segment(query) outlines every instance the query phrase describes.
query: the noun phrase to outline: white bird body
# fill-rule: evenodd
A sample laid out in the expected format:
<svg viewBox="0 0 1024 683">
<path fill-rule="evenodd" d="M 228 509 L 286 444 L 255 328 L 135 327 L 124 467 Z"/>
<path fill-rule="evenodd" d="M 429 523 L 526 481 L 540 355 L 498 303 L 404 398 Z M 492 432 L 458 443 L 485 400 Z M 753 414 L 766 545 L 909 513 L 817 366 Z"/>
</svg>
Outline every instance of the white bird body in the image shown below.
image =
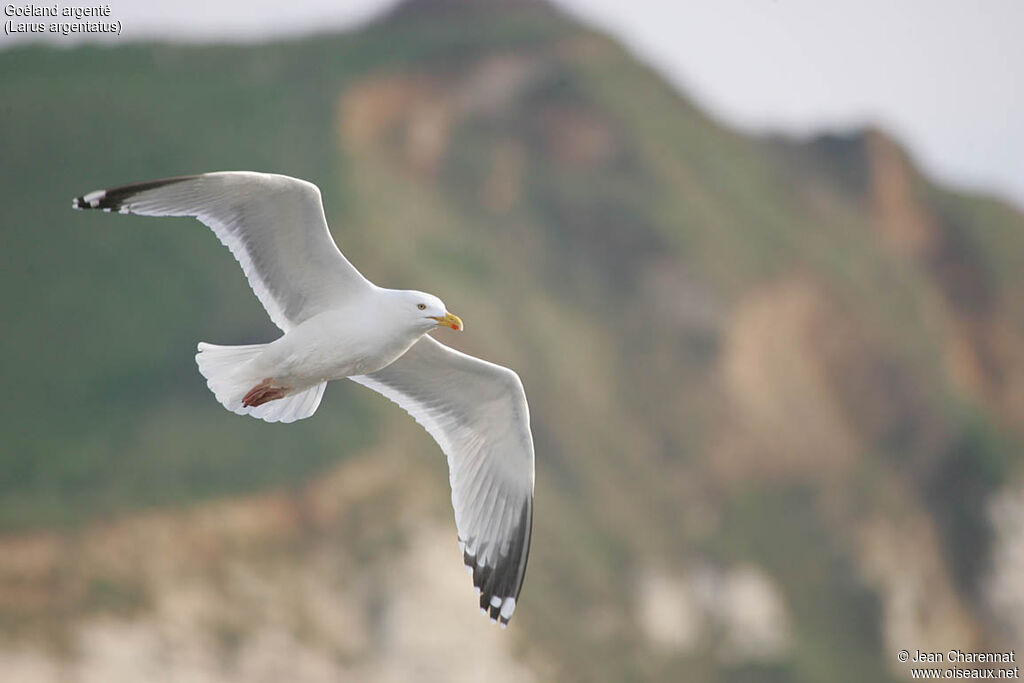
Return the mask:
<svg viewBox="0 0 1024 683">
<path fill-rule="evenodd" d="M 227 172 L 166 179 L 96 191 L 75 199 L 73 207 L 160 216 L 192 216 L 209 226 L 237 258 L 255 294 L 284 335 L 269 343 L 237 347 L 199 343 L 196 362 L 214 396 L 229 410 L 272 422 L 291 422 L 314 414 L 328 381 L 347 378 L 374 390 L 400 405 L 428 430 L 448 457 L 453 504 L 464 561 L 480 594 L 480 608 L 505 627 L 515 610 L 528 559 L 533 515 L 534 457 L 528 407 L 520 378 L 512 370 L 457 352 L 432 339 L 427 333 L 441 325 L 460 331 L 463 323 L 437 297 L 417 291 L 380 288 L 363 277 L 339 251 L 327 228 L 318 188 L 310 183 L 285 176 L 246 172 Z"/>
<path fill-rule="evenodd" d="M 295 391 L 303 390 L 322 382 L 375 372 L 390 364 L 403 354 L 426 333 L 437 326 L 432 319 L 426 325 L 396 313 L 395 298 L 402 299 L 403 292 L 374 287 L 371 297 L 348 302 L 341 307 L 324 311 L 301 323 L 268 345 L 252 360 L 252 372 L 261 377 L 272 377 L 283 386 Z M 373 311 L 373 324 L 353 324 L 353 321 L 368 321 Z"/>
</svg>

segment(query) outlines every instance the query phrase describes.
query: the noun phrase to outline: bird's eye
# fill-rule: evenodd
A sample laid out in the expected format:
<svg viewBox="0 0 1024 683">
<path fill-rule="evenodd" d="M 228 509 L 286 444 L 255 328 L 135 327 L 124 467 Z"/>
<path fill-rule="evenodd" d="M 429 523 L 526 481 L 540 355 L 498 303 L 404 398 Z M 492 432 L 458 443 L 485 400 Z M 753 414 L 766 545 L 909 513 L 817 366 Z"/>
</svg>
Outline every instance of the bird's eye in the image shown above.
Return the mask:
<svg viewBox="0 0 1024 683">
<path fill-rule="evenodd" d="M 417 306 L 419 310 L 425 310 L 426 308 L 426 304 L 422 303 L 419 303 Z"/>
</svg>

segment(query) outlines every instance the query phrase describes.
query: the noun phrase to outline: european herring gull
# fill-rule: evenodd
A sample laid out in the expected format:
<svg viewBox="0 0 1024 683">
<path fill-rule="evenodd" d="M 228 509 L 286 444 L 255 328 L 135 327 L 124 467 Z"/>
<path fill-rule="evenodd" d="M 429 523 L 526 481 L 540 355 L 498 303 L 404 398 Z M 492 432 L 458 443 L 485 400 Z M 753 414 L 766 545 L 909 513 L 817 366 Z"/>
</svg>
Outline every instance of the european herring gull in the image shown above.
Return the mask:
<svg viewBox="0 0 1024 683">
<path fill-rule="evenodd" d="M 516 372 L 449 348 L 426 334 L 440 326 L 462 331 L 462 322 L 435 296 L 421 292 L 380 288 L 361 275 L 338 249 L 327 226 L 319 189 L 314 184 L 287 176 L 249 172 L 222 172 L 163 179 L 91 192 L 74 200 L 73 207 L 154 216 L 191 216 L 208 225 L 239 262 L 255 294 L 283 335 L 271 343 L 240 346 L 198 345 L 197 365 L 217 399 L 226 409 L 270 422 L 289 422 L 309 417 L 316 411 L 328 380 L 347 378 L 372 389 L 399 405 L 427 430 L 447 456 L 459 544 L 480 599 L 481 610 L 505 627 L 515 611 L 526 568 L 533 525 L 534 451 L 525 392 Z"/>
</svg>

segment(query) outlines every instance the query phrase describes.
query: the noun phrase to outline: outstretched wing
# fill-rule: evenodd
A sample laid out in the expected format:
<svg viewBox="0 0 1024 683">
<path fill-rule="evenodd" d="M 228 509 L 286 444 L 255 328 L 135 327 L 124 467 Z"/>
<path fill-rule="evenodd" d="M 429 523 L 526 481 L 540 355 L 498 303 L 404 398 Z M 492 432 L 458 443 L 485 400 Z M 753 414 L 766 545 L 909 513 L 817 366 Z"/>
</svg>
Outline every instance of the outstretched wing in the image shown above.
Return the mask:
<svg viewBox="0 0 1024 683">
<path fill-rule="evenodd" d="M 154 216 L 194 216 L 211 228 L 239 262 L 254 292 L 274 323 L 284 331 L 322 311 L 337 305 L 354 293 L 373 286 L 344 257 L 332 239 L 325 218 L 319 189 L 311 183 L 286 176 L 251 172 L 221 172 L 163 179 L 92 192 L 74 200 L 74 208 L 103 210 Z"/>
<path fill-rule="evenodd" d="M 368 375 L 349 377 L 397 403 L 425 427 L 447 456 L 455 517 L 465 563 L 480 594 L 480 607 L 505 626 L 513 614 L 525 574 L 532 530 L 534 475 L 534 453 L 526 398 L 519 376 L 511 370 L 456 351 L 425 335 L 404 355 L 384 369 Z"/>
</svg>

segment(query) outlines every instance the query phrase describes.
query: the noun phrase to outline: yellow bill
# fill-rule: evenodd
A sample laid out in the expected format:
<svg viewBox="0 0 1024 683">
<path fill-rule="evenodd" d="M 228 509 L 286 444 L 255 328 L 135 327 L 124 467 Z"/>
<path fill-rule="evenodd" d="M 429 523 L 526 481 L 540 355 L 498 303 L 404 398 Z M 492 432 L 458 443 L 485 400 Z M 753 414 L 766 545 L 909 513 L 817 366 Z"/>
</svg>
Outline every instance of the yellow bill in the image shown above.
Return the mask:
<svg viewBox="0 0 1024 683">
<path fill-rule="evenodd" d="M 446 315 L 442 317 L 438 316 L 429 316 L 436 320 L 439 326 L 445 326 L 457 331 L 462 331 L 464 328 L 462 320 L 457 316 L 446 311 Z"/>
</svg>

